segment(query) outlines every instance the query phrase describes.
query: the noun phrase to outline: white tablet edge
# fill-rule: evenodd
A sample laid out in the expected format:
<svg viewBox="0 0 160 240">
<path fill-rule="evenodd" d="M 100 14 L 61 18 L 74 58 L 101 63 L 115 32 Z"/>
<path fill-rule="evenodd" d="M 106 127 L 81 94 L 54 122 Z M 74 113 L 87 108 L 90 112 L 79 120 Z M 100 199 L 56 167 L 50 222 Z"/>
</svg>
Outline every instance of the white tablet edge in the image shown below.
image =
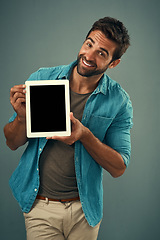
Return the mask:
<svg viewBox="0 0 160 240">
<path fill-rule="evenodd" d="M 70 110 L 70 106 L 69 87 L 69 80 L 36 80 L 31 81 L 27 81 L 25 82 L 26 88 L 26 119 L 27 137 L 30 138 L 43 137 L 62 136 L 70 136 L 71 134 L 71 129 Z M 57 132 L 31 132 L 31 121 L 30 102 L 30 86 L 35 86 L 38 85 L 65 85 L 65 97 L 66 115 L 66 131 Z"/>
</svg>

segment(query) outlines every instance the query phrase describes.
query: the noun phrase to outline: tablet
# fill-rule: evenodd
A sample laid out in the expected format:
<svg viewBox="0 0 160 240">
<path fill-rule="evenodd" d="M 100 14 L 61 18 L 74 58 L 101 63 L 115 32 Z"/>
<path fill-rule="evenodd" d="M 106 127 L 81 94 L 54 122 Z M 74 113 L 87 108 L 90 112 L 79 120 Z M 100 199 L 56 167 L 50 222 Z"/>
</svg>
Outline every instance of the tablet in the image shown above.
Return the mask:
<svg viewBox="0 0 160 240">
<path fill-rule="evenodd" d="M 69 80 L 41 80 L 37 81 L 25 81 L 26 87 L 26 117 L 27 137 L 30 138 L 40 137 L 63 136 L 70 136 L 71 132 L 70 111 L 69 83 Z"/>
</svg>

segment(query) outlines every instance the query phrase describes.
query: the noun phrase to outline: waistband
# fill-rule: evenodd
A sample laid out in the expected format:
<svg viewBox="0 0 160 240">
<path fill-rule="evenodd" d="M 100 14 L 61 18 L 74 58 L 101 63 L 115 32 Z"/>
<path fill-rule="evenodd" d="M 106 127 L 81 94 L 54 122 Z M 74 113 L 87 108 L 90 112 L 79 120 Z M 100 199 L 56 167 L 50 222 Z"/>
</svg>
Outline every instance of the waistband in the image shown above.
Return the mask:
<svg viewBox="0 0 160 240">
<path fill-rule="evenodd" d="M 46 200 L 51 201 L 66 202 L 70 202 L 73 201 L 80 200 L 79 196 L 75 198 L 65 199 L 56 199 L 48 198 L 38 195 L 37 195 L 36 199 L 44 200 L 48 199 Z"/>
</svg>

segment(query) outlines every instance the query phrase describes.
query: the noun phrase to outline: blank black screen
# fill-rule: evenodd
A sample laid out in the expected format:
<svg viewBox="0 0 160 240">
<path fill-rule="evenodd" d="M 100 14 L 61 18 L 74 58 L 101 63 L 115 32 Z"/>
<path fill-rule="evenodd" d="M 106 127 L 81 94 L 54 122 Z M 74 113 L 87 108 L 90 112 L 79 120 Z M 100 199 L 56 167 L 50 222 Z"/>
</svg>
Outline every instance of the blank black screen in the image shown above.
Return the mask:
<svg viewBox="0 0 160 240">
<path fill-rule="evenodd" d="M 30 97 L 31 119 L 31 131 L 34 132 L 52 132 L 65 131 L 66 129 L 66 121 L 65 100 L 65 86 L 63 85 L 46 85 L 44 86 L 30 86 Z"/>
</svg>

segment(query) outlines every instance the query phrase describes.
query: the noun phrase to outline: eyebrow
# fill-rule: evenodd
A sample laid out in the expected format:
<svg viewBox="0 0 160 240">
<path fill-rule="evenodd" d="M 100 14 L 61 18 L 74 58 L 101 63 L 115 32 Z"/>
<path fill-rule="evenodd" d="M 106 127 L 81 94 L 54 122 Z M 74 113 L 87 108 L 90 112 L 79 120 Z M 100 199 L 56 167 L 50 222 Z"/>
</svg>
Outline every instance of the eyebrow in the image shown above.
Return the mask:
<svg viewBox="0 0 160 240">
<path fill-rule="evenodd" d="M 109 52 L 104 48 L 100 47 L 101 50 L 107 53 L 108 57 L 109 56 Z M 90 37 L 89 37 L 85 40 L 89 40 L 88 39 L 93 43 L 95 44 L 95 41 Z"/>
</svg>

